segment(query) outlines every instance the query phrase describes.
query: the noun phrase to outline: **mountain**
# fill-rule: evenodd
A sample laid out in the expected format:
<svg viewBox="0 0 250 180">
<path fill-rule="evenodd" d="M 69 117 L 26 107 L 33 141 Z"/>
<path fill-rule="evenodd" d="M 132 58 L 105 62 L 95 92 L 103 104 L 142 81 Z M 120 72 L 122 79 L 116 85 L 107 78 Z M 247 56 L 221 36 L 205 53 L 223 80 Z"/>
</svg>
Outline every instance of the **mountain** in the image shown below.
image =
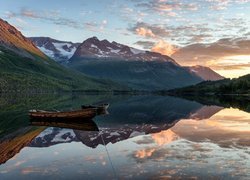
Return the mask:
<svg viewBox="0 0 250 180">
<path fill-rule="evenodd" d="M 198 84 L 182 88 L 170 90 L 169 93 L 174 94 L 216 94 L 220 95 L 227 94 L 250 94 L 250 74 L 237 78 L 231 79 L 226 79 L 215 81 L 205 81 Z"/>
<path fill-rule="evenodd" d="M 130 126 L 125 126 L 118 128 L 100 129 L 100 131 L 85 131 L 69 129 L 65 129 L 52 127 L 49 127 L 35 138 L 33 140 L 29 145 L 31 147 L 47 147 L 62 143 L 81 142 L 87 146 L 95 149 L 99 145 L 106 145 L 110 143 L 114 144 L 121 141 L 138 136 L 147 134 L 158 133 L 168 129 L 175 125 L 176 121 L 175 123 L 169 124 L 167 123 L 159 125 L 150 124 L 146 124 Z"/>
<path fill-rule="evenodd" d="M 101 41 L 95 37 L 93 37 L 86 40 L 80 45 L 78 47 L 71 59 L 69 59 L 68 66 L 69 67 L 94 77 L 109 79 L 127 85 L 132 88 L 143 90 L 155 90 L 176 88 L 198 83 L 204 80 L 193 73 L 190 70 L 183 67 L 178 64 L 171 58 L 162 54 L 153 52 L 139 50 L 116 42 L 110 42 L 106 40 Z"/>
<path fill-rule="evenodd" d="M 29 39 L 44 53 L 51 58 L 58 62 L 62 63 L 66 63 L 68 59 L 69 59 L 72 57 L 80 43 L 74 43 L 67 41 L 61 41 L 47 37 L 30 37 Z"/>
<path fill-rule="evenodd" d="M 133 61 L 137 60 L 144 61 L 155 61 L 155 60 L 159 61 L 170 62 L 174 64 L 178 65 L 173 59 L 167 56 L 155 52 L 145 51 L 133 48 L 113 41 L 114 42 L 110 42 L 106 40 L 104 40 L 100 41 L 97 37 L 93 37 L 86 40 L 81 44 L 79 46 L 73 56 L 70 60 L 71 62 L 76 60 L 79 59 L 88 58 L 107 59 Z"/>
<path fill-rule="evenodd" d="M 0 92 L 21 91 L 34 91 L 41 90 L 45 91 L 64 90 L 80 89 L 81 90 L 109 90 L 113 88 L 119 88 L 120 86 L 105 80 L 99 80 L 86 76 L 81 73 L 71 70 L 60 65 L 49 58 L 38 49 L 30 40 L 25 37 L 14 27 L 4 20 L 0 19 L 0 88 Z"/>
<path fill-rule="evenodd" d="M 28 39 L 23 36 L 20 31 L 19 31 L 14 27 L 9 24 L 7 23 L 9 22 L 2 20 L 0 17 L 0 35 L 1 33 L 0 40 L 0 46 L 6 48 L 4 49 L 10 50 L 21 56 L 26 57 L 33 59 L 34 59 L 34 56 L 31 55 L 36 55 L 45 59 L 48 58 L 38 49 L 37 49 L 35 45 Z"/>
<path fill-rule="evenodd" d="M 199 65 L 195 66 L 185 67 L 191 70 L 189 71 L 195 73 L 195 74 L 203 79 L 203 80 L 208 81 L 208 80 L 212 81 L 221 80 L 225 78 L 225 77 L 222 76 L 217 73 L 208 67 L 200 66 Z"/>
<path fill-rule="evenodd" d="M 186 71 L 171 58 L 158 53 L 136 49 L 116 42 L 110 42 L 106 40 L 100 40 L 96 37 L 89 38 L 82 43 L 83 44 L 57 40 L 47 37 L 31 37 L 30 40 L 35 43 L 38 48 L 51 58 L 60 63 L 78 70 L 92 76 L 111 79 L 128 85 L 136 89 L 150 90 L 169 89 L 197 83 L 204 80 L 218 80 L 224 78 L 209 68 L 200 66 L 186 67 Z M 153 68 L 155 66 L 160 67 L 159 72 L 161 71 L 160 75 L 158 75 L 157 69 Z M 179 77 L 174 75 L 179 73 Z M 145 78 L 145 82 L 141 81 Z M 90 59 L 92 61 L 85 61 Z M 169 69 L 169 65 L 172 69 Z M 165 77 L 168 77 L 165 81 Z"/>
</svg>

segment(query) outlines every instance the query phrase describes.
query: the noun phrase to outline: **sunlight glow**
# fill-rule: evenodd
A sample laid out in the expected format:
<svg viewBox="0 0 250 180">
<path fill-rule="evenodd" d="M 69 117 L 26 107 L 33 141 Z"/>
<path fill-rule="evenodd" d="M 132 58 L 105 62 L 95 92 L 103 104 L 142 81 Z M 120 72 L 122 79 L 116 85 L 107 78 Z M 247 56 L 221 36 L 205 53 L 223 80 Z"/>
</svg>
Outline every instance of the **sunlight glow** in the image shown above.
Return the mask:
<svg viewBox="0 0 250 180">
<path fill-rule="evenodd" d="M 210 61 L 208 64 L 208 66 L 210 66 L 218 73 L 228 78 L 236 78 L 250 73 L 250 55 L 237 55 L 235 56 L 227 56 L 222 58 L 215 61 Z"/>
<path fill-rule="evenodd" d="M 189 127 L 185 130 L 190 131 L 191 126 L 194 129 L 198 129 L 204 131 L 210 131 L 212 130 L 220 132 L 220 131 L 233 132 L 249 132 L 250 134 L 250 114 L 241 110 L 232 108 L 227 108 L 220 111 L 211 117 L 207 119 L 204 119 L 200 121 L 195 119 L 189 119 L 184 121 L 184 120 L 177 123 L 177 125 L 172 129 L 177 129 L 179 125 L 180 126 L 185 127 Z M 178 135 L 175 131 L 173 132 L 177 134 Z"/>
</svg>

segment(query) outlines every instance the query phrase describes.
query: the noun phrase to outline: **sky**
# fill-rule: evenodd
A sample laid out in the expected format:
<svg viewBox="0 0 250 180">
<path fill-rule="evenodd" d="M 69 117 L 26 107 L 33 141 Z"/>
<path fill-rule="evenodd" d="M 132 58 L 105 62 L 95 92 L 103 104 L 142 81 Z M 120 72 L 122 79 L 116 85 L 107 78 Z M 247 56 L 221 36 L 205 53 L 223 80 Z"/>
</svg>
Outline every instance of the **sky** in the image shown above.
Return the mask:
<svg viewBox="0 0 250 180">
<path fill-rule="evenodd" d="M 100 39 L 105 39 L 125 44 L 136 48 L 150 50 L 168 55 L 174 58 L 179 64 L 187 66 L 198 65 L 208 66 L 220 74 L 231 78 L 250 73 L 250 0 L 90 0 L 76 0 L 72 1 L 64 0 L 45 0 L 41 1 L 35 0 L 0 0 L 0 17 L 16 27 L 27 37 L 40 36 L 46 36 L 57 39 L 75 42 L 82 42 L 89 37 L 96 36 Z"/>
</svg>

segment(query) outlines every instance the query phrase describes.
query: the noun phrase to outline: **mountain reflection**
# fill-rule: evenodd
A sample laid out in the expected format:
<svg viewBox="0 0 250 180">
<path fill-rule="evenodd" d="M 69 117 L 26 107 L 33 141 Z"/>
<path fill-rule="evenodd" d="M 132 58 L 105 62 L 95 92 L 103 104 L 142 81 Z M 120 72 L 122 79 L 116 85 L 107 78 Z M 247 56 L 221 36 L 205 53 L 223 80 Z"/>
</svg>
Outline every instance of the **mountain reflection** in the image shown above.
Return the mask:
<svg viewBox="0 0 250 180">
<path fill-rule="evenodd" d="M 179 121 L 182 119 L 193 119 L 200 120 L 209 118 L 223 109 L 223 107 L 215 106 L 204 106 L 193 101 L 190 101 L 173 97 L 147 96 L 134 96 L 136 97 L 131 97 L 122 101 L 115 102 L 110 106 L 109 115 L 97 117 L 95 121 L 98 125 L 100 131 L 98 132 L 83 131 L 75 129 L 63 129 L 52 127 L 48 128 L 30 143 L 30 147 L 48 147 L 57 144 L 75 142 L 80 142 L 89 147 L 95 148 L 99 145 L 106 145 L 110 143 L 112 144 L 142 135 L 153 134 L 152 136 L 159 144 L 165 144 L 174 140 L 177 138 L 172 131 L 166 131 L 174 126 Z"/>
</svg>

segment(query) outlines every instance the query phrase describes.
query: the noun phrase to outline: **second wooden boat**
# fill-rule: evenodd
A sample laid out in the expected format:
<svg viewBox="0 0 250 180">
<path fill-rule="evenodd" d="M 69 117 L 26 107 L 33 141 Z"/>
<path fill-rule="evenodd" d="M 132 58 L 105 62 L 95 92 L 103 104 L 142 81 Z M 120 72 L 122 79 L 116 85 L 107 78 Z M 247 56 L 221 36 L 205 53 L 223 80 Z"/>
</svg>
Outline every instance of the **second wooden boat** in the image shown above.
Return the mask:
<svg viewBox="0 0 250 180">
<path fill-rule="evenodd" d="M 97 110 L 98 115 L 103 114 L 108 114 L 107 109 L 109 108 L 109 104 L 107 103 L 103 104 L 95 105 L 84 105 L 80 106 L 83 108 L 81 109 L 96 108 Z"/>
</svg>

